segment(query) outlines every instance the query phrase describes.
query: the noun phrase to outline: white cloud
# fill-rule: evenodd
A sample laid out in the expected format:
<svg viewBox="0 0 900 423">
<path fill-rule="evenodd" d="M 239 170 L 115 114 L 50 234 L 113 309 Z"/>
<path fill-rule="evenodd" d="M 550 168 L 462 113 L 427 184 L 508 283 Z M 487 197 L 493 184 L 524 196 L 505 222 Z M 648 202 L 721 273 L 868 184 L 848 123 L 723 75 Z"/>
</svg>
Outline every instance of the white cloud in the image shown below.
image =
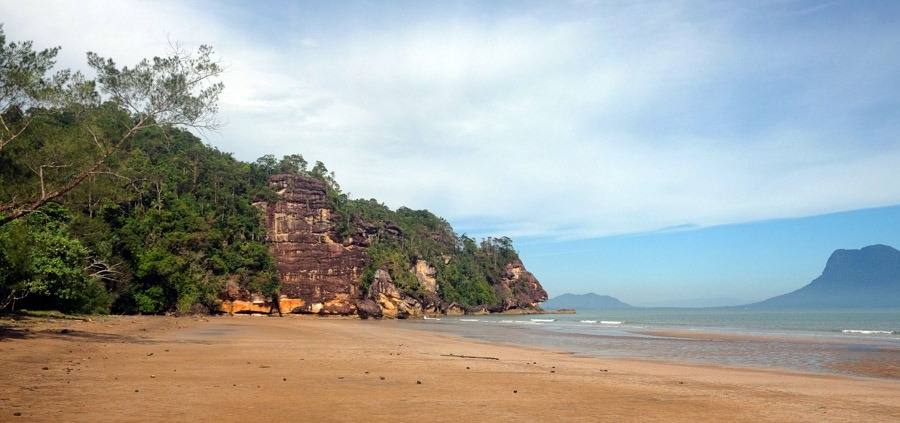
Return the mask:
<svg viewBox="0 0 900 423">
<path fill-rule="evenodd" d="M 215 45 L 228 68 L 221 115 L 228 125 L 208 141 L 249 161 L 264 153 L 303 153 L 309 159 L 322 159 L 336 172 L 342 185 L 356 196 L 380 198 L 392 206 L 428 208 L 473 231 L 506 232 L 515 235 L 578 237 L 645 231 L 685 224 L 706 225 L 805 215 L 900 203 L 900 182 L 892 174 L 900 165 L 896 127 L 885 126 L 880 140 L 860 139 L 858 115 L 886 97 L 879 83 L 891 79 L 898 64 L 861 49 L 865 43 L 895 39 L 881 34 L 864 34 L 828 43 L 799 34 L 785 34 L 777 50 L 765 40 L 747 39 L 736 22 L 747 12 L 696 12 L 696 8 L 663 4 L 614 8 L 589 4 L 583 16 L 551 19 L 525 14 L 491 20 L 431 19 L 414 23 L 400 22 L 390 29 L 308 34 L 293 28 L 257 28 L 288 40 L 280 43 L 228 22 L 228 15 L 210 13 L 195 3 L 127 2 L 0 2 L 9 38 L 35 40 L 37 45 L 63 45 L 62 65 L 82 67 L 84 50 L 94 50 L 128 64 L 140 57 L 163 53 L 168 39 Z M 801 115 L 770 114 L 767 105 Z"/>
</svg>

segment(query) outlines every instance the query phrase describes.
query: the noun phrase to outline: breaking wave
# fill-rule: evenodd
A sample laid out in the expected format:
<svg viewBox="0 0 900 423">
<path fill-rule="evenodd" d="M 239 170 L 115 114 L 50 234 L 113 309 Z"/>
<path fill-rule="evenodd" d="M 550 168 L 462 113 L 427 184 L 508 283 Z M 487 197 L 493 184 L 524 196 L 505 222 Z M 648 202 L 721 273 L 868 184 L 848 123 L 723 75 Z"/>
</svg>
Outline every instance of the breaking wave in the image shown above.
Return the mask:
<svg viewBox="0 0 900 423">
<path fill-rule="evenodd" d="M 896 334 L 896 331 L 874 330 L 847 329 L 845 329 L 840 332 L 847 334 Z"/>
</svg>

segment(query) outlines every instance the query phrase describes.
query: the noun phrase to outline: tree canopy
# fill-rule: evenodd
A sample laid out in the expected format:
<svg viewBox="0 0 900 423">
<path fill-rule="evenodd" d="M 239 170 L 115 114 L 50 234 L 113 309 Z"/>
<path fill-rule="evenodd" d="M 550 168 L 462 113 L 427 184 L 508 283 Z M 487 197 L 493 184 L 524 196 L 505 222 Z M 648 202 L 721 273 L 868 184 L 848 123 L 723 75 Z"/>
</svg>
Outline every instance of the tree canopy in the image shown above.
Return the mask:
<svg viewBox="0 0 900 423">
<path fill-rule="evenodd" d="M 93 176 L 103 174 L 111 175 L 110 162 L 136 135 L 153 128 L 184 127 L 213 127 L 218 97 L 224 85 L 216 80 L 223 70 L 214 60 L 212 47 L 202 45 L 196 54 L 189 54 L 176 47 L 170 56 L 143 60 L 134 66 L 118 67 L 114 61 L 91 52 L 87 53 L 87 63 L 96 74 L 95 80 L 87 80 L 81 74 L 65 70 L 53 71 L 59 47 L 35 51 L 31 42 L 8 42 L 0 26 L 0 149 L 15 149 L 16 165 L 31 171 L 34 177 L 18 179 L 14 192 L 0 198 L 0 226 L 33 212 L 48 202 L 66 194 Z"/>
</svg>

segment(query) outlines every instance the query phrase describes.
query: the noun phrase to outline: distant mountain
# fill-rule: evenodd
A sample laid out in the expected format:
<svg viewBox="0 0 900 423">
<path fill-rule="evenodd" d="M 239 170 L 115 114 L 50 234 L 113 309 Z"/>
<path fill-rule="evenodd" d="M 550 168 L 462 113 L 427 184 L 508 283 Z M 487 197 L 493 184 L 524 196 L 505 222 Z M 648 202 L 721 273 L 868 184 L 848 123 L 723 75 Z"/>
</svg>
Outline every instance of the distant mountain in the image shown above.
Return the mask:
<svg viewBox="0 0 900 423">
<path fill-rule="evenodd" d="M 873 245 L 857 250 L 836 250 L 829 258 L 822 275 L 798 290 L 750 305 L 757 307 L 900 307 L 900 251 L 885 245 Z"/>
<path fill-rule="evenodd" d="M 714 297 L 710 298 L 696 298 L 663 301 L 637 304 L 638 306 L 651 307 L 660 307 L 665 308 L 669 307 L 678 308 L 703 308 L 726 307 L 746 304 L 748 300 L 729 297 Z"/>
<path fill-rule="evenodd" d="M 630 308 L 633 307 L 613 297 L 605 295 L 599 295 L 594 293 L 582 294 L 581 295 L 566 293 L 550 299 L 542 304 L 542 308 L 547 309 L 573 309 L 580 310 L 603 309 L 619 309 Z"/>
</svg>

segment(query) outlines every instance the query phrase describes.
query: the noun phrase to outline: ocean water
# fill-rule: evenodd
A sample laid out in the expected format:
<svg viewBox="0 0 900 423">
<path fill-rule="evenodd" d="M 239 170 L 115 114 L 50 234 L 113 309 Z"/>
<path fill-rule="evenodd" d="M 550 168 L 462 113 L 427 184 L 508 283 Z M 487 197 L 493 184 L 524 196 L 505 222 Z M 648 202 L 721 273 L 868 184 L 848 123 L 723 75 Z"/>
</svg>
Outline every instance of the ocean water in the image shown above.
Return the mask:
<svg viewBox="0 0 900 423">
<path fill-rule="evenodd" d="M 621 357 L 753 367 L 775 368 L 811 372 L 900 379 L 900 309 L 791 309 L 767 310 L 728 308 L 695 309 L 683 308 L 640 308 L 624 310 L 583 311 L 573 315 L 504 315 L 444 317 L 439 320 L 415 320 L 407 323 L 418 328 L 453 333 L 480 340 L 553 348 L 583 355 Z"/>
</svg>

